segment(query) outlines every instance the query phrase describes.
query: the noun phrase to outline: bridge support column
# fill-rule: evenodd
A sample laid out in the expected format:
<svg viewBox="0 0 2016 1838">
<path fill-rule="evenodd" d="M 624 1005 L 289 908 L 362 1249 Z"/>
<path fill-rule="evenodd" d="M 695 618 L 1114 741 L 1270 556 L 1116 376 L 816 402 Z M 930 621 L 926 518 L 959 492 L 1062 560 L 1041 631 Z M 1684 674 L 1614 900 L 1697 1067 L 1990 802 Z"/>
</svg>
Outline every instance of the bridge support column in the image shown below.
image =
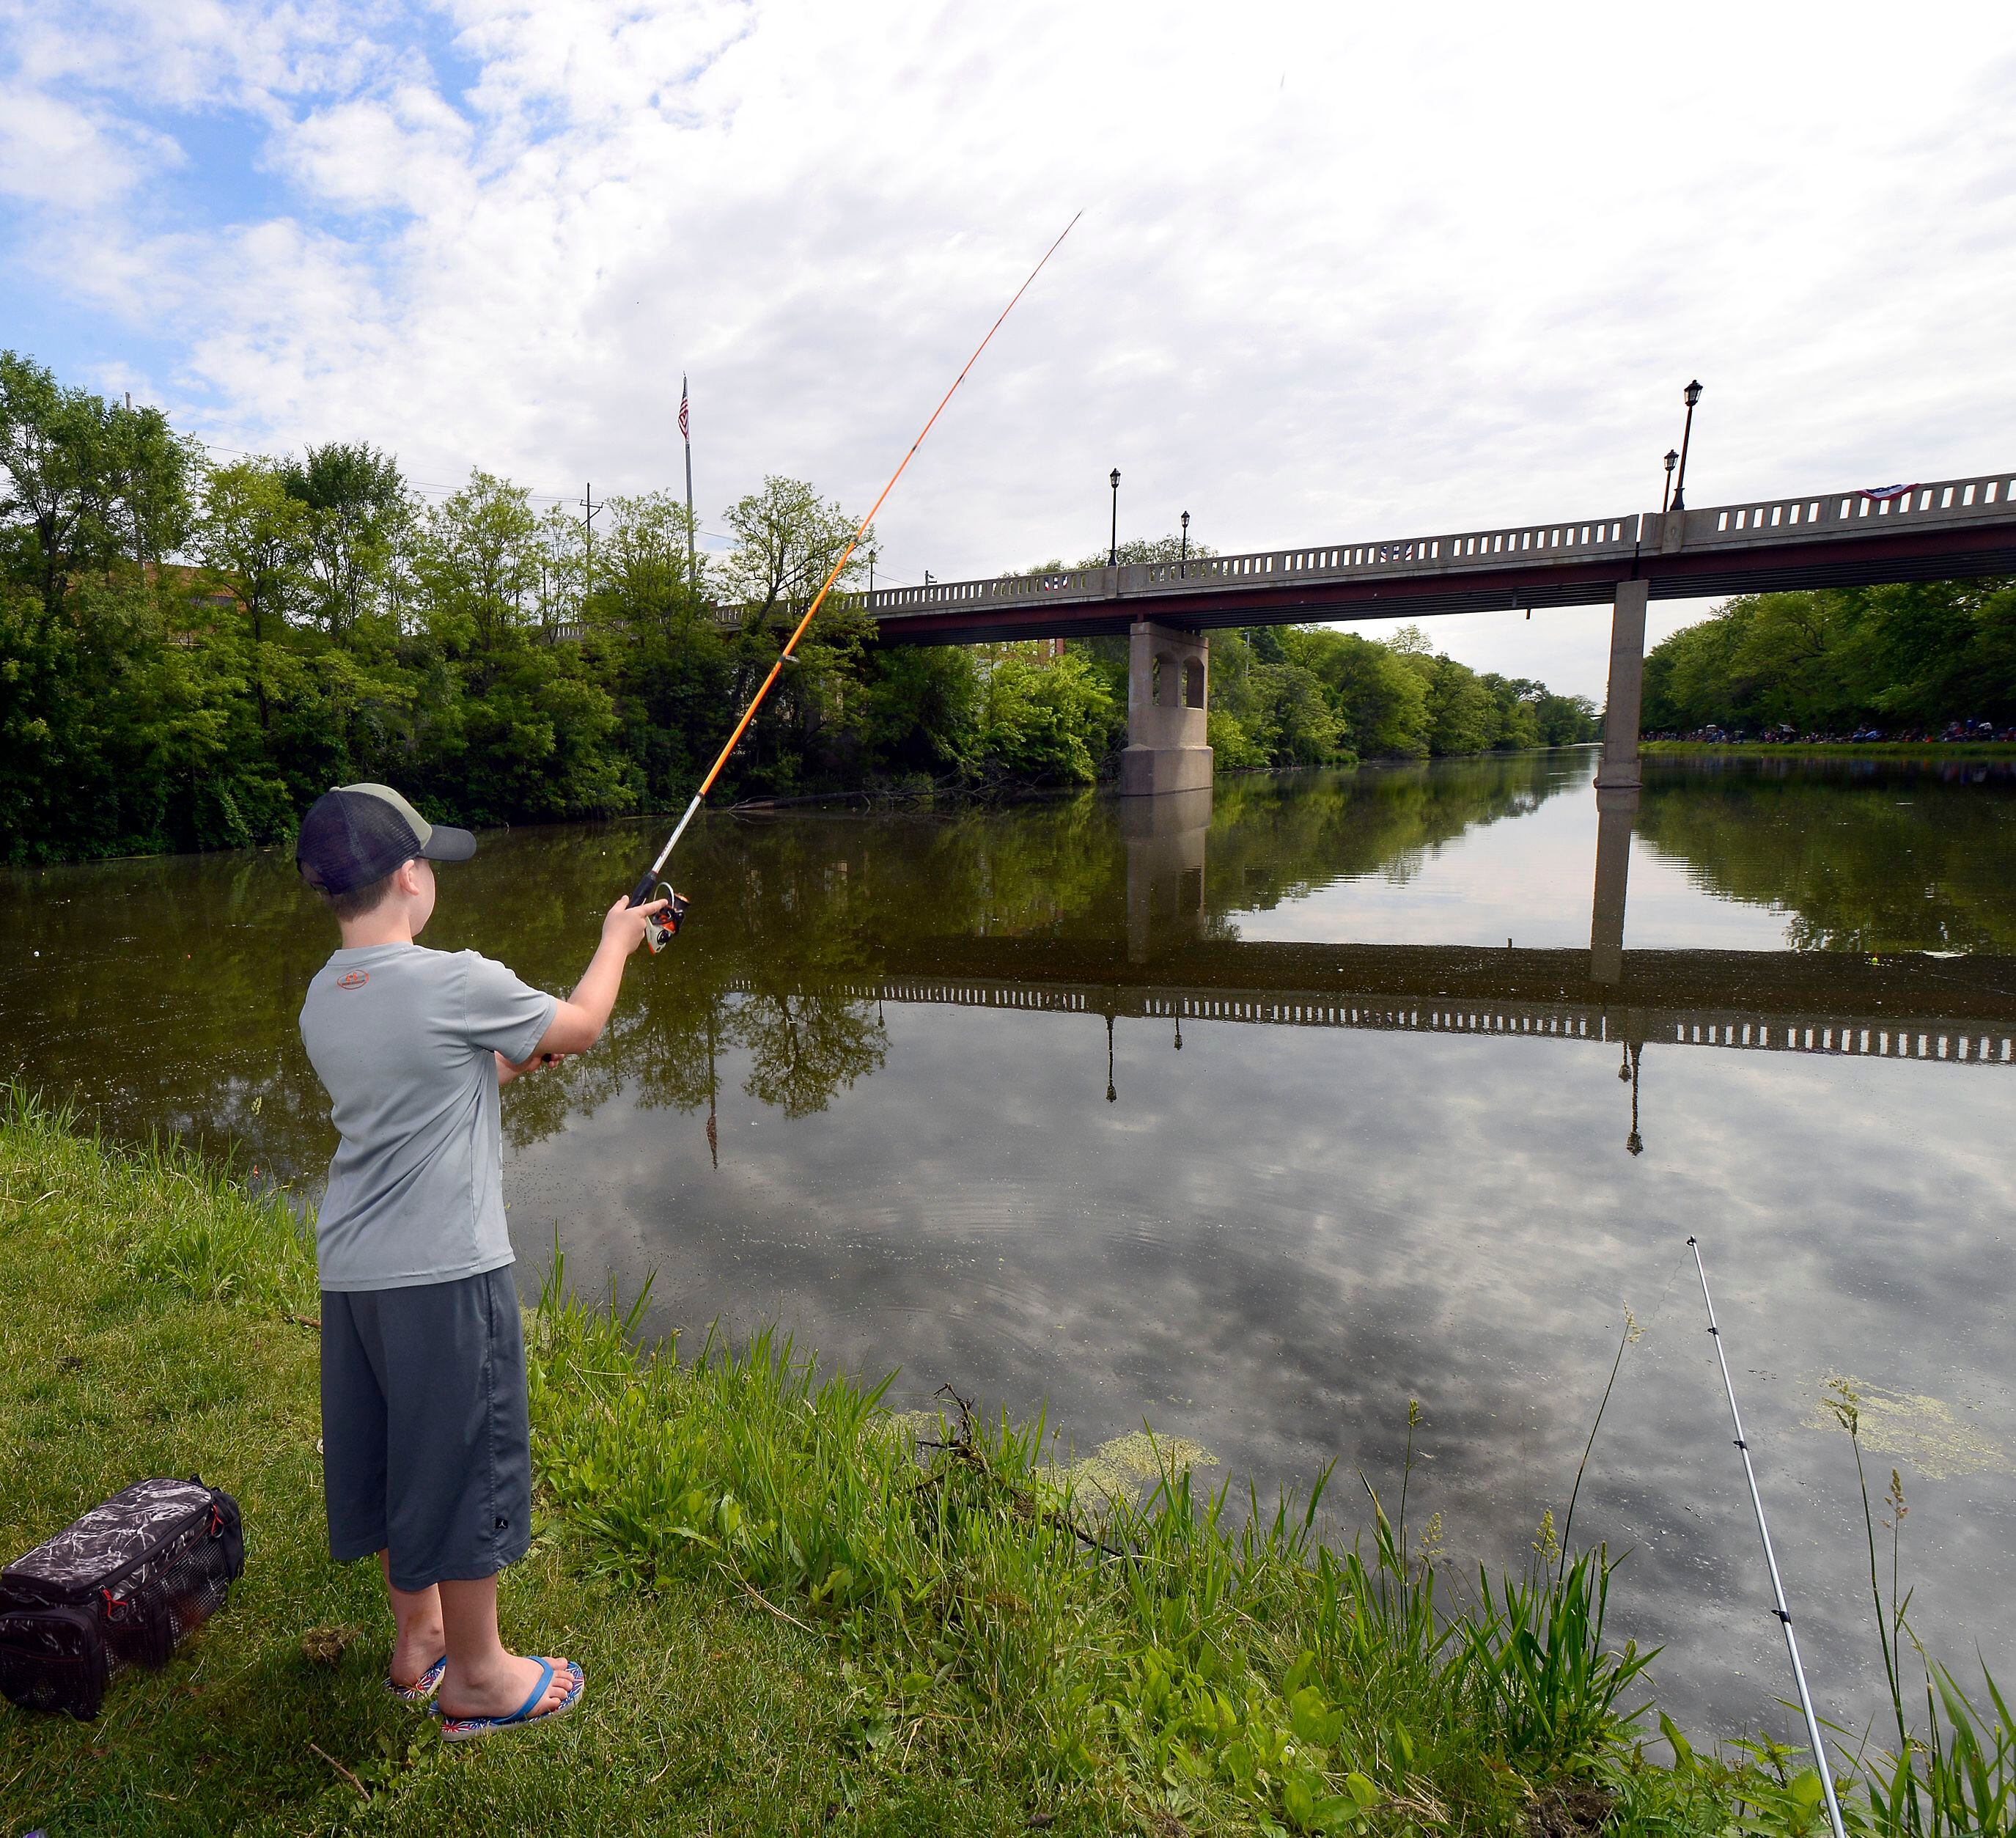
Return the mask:
<svg viewBox="0 0 2016 1838">
<path fill-rule="evenodd" d="M 1208 790 L 1213 780 L 1212 751 L 1207 742 L 1208 643 L 1203 634 L 1141 620 L 1130 628 L 1127 746 L 1121 756 L 1120 792 L 1125 796 Z"/>
<path fill-rule="evenodd" d="M 1644 661 L 1644 636 L 1650 582 L 1643 578 L 1618 582 L 1615 590 L 1613 623 L 1602 756 L 1595 783 L 1599 790 L 1638 787 L 1641 782 L 1639 736 Z"/>
</svg>

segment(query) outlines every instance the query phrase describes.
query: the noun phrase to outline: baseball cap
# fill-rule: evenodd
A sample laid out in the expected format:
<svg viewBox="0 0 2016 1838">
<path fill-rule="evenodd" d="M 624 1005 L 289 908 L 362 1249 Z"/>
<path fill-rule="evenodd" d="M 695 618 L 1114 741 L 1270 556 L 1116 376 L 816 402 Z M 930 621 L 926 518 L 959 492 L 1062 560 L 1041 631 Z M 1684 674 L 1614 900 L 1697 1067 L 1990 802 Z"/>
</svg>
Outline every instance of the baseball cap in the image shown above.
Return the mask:
<svg viewBox="0 0 2016 1838">
<path fill-rule="evenodd" d="M 381 784 L 362 783 L 333 789 L 318 799 L 302 819 L 297 843 L 297 867 L 309 885 L 329 894 L 343 894 L 384 878 L 405 861 L 419 857 L 436 861 L 465 861 L 476 852 L 475 838 L 466 829 L 429 823 L 398 792 Z"/>
</svg>

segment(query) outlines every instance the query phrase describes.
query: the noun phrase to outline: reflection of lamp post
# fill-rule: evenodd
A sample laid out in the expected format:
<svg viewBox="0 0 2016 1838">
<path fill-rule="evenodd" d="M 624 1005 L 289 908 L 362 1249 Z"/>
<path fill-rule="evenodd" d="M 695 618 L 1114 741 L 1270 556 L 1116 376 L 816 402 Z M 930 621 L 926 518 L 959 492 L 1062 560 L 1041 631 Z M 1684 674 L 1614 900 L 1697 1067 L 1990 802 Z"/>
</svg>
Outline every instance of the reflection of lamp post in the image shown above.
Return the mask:
<svg viewBox="0 0 2016 1838">
<path fill-rule="evenodd" d="M 1687 413 L 1678 465 L 1679 469 L 1671 507 L 1673 511 L 1683 510 L 1686 465 L 1690 436 L 1692 414 L 1702 392 L 1702 384 L 1696 379 L 1684 387 L 1683 395 Z"/>
<path fill-rule="evenodd" d="M 718 1171 L 718 1126 L 716 1112 L 715 1018 L 714 1000 L 710 995 L 707 1016 L 707 1040 L 709 1083 L 709 1108 L 706 1126 L 706 1136 L 709 1145 L 711 1166 Z"/>
<path fill-rule="evenodd" d="M 1118 566 L 1117 539 L 1117 499 L 1121 476 L 1118 468 L 1114 468 L 1109 475 L 1112 494 L 1112 517 L 1108 566 Z"/>
<path fill-rule="evenodd" d="M 1180 1012 L 1175 1017 L 1175 1029 L 1174 1050 L 1179 1052 L 1183 1048 L 1183 1043 L 1180 1025 Z"/>
<path fill-rule="evenodd" d="M 1108 1083 L 1106 1093 L 1107 1100 L 1110 1104 L 1117 1101 L 1117 1092 L 1114 1076 L 1114 1017 L 1110 1012 L 1105 1016 L 1108 1049 Z"/>
<path fill-rule="evenodd" d="M 1662 514 L 1669 509 L 1675 468 L 1679 456 L 1676 450 L 1669 449 L 1664 457 L 1665 478 L 1662 495 Z"/>
<path fill-rule="evenodd" d="M 1181 514 L 1182 535 L 1179 565 L 1179 578 L 1186 578 L 1187 540 L 1191 515 L 1186 510 Z"/>
<path fill-rule="evenodd" d="M 1639 1127 L 1639 1070 L 1642 1045 L 1633 1043 L 1625 1047 L 1625 1063 L 1619 1065 L 1618 1075 L 1619 1080 L 1628 1080 L 1631 1087 L 1631 1126 L 1625 1144 L 1628 1152 L 1635 1157 L 1642 1154 L 1644 1148 Z"/>
</svg>

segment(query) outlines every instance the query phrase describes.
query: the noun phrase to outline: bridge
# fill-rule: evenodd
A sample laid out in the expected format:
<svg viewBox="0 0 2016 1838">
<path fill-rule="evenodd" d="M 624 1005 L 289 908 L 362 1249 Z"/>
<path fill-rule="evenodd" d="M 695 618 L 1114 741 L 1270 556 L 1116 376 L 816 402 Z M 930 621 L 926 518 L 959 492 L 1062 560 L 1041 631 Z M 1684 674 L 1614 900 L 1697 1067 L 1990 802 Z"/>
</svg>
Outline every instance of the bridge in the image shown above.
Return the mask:
<svg viewBox="0 0 2016 1838">
<path fill-rule="evenodd" d="M 1123 794 L 1192 791 L 1210 783 L 1212 759 L 1206 740 L 1209 629 L 1612 603 L 1614 613 L 1600 792 L 1635 790 L 1647 600 L 2016 573 L 2016 472 L 2003 471 L 1875 490 L 1831 490 L 1666 513 L 1600 516 L 1115 567 L 1093 568 L 887 589 L 858 596 L 885 643 L 918 645 L 1129 633 L 1129 745 L 1121 762 Z"/>
</svg>

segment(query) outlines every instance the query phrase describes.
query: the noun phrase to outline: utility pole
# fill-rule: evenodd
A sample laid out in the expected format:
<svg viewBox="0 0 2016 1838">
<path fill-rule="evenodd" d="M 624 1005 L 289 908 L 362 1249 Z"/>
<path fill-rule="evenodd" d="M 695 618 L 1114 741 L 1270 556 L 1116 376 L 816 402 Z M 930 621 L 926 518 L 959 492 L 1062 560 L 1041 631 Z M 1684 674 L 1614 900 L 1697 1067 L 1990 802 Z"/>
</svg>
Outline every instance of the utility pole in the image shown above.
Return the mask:
<svg viewBox="0 0 2016 1838">
<path fill-rule="evenodd" d="M 585 499 L 580 502 L 585 513 L 583 519 L 585 538 L 585 557 L 583 592 L 584 607 L 592 585 L 592 519 L 606 506 L 598 506 L 593 503 L 592 482 L 586 485 Z"/>
<path fill-rule="evenodd" d="M 689 542 L 689 580 L 697 591 L 697 564 L 695 555 L 695 529 L 688 389 L 686 377 L 682 373 L 681 402 L 679 415 L 679 424 L 684 445 Z"/>
</svg>

